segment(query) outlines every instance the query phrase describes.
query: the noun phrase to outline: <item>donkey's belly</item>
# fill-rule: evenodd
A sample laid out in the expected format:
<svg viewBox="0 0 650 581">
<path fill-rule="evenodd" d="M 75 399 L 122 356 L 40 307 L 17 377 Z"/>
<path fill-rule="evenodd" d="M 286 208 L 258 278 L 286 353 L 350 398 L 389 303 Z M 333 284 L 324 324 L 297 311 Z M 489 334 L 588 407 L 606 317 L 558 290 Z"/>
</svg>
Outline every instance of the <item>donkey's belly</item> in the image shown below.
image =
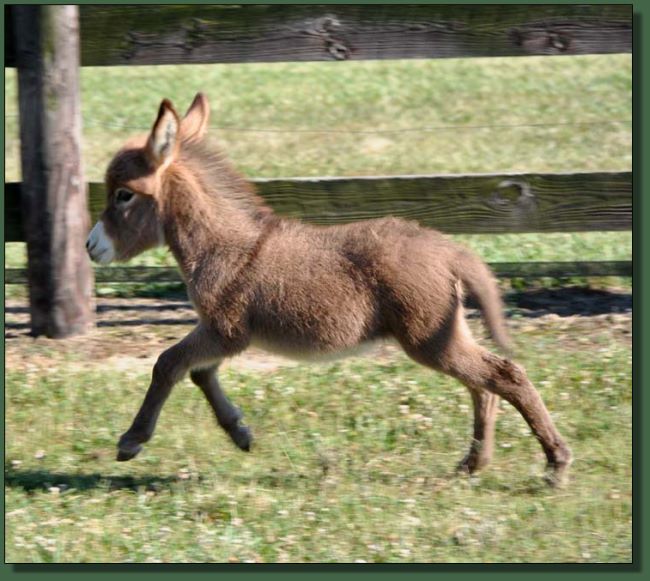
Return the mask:
<svg viewBox="0 0 650 581">
<path fill-rule="evenodd" d="M 319 362 L 325 362 L 332 361 L 343 358 L 362 354 L 370 350 L 377 341 L 371 340 L 366 341 L 350 346 L 338 347 L 326 345 L 319 345 L 301 344 L 276 338 L 271 338 L 254 335 L 250 346 L 257 347 L 274 354 L 300 361 Z"/>
</svg>

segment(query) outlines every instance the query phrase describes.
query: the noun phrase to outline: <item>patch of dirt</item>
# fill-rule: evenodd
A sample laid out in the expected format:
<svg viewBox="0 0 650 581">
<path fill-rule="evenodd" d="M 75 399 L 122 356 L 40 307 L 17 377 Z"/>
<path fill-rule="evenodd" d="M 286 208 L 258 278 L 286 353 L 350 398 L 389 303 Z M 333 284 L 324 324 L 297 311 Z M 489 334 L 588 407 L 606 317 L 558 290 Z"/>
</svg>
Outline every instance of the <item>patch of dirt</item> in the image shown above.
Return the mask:
<svg viewBox="0 0 650 581">
<path fill-rule="evenodd" d="M 198 320 L 190 302 L 139 298 L 103 298 L 97 300 L 96 316 L 97 328 L 85 335 L 59 340 L 42 337 L 34 338 L 29 335 L 29 310 L 26 301 L 12 299 L 5 302 L 5 362 L 8 369 L 15 369 L 30 367 L 50 367 L 75 359 L 91 362 L 95 369 L 108 368 L 118 371 L 142 371 L 153 367 L 160 353 L 184 337 L 194 327 Z M 256 348 L 250 348 L 245 353 L 224 362 L 223 368 L 264 372 L 287 366 L 295 366 L 297 362 L 280 356 L 276 356 Z M 372 356 L 385 359 L 395 355 L 400 351 L 390 344 L 382 344 L 373 349 Z"/>
<path fill-rule="evenodd" d="M 29 336 L 29 308 L 24 300 L 10 299 L 5 302 L 5 361 L 7 369 L 54 368 L 65 361 L 92 362 L 93 367 L 106 367 L 119 371 L 141 371 L 151 369 L 160 353 L 186 335 L 198 321 L 189 301 L 137 298 L 97 298 L 97 327 L 87 335 L 60 340 Z M 562 343 L 567 349 L 584 349 L 586 344 L 614 340 L 632 343 L 632 299 L 630 293 L 569 288 L 556 290 L 545 289 L 509 296 L 507 305 L 508 327 L 515 340 L 522 334 L 553 331 L 553 341 Z M 226 362 L 223 366 L 243 370 L 265 372 L 297 364 L 293 361 L 252 347 L 241 355 Z M 390 343 L 379 343 L 363 355 L 376 361 L 388 361 L 401 355 L 400 348 Z M 471 329 L 480 337 L 486 335 L 477 310 L 468 309 Z"/>
</svg>

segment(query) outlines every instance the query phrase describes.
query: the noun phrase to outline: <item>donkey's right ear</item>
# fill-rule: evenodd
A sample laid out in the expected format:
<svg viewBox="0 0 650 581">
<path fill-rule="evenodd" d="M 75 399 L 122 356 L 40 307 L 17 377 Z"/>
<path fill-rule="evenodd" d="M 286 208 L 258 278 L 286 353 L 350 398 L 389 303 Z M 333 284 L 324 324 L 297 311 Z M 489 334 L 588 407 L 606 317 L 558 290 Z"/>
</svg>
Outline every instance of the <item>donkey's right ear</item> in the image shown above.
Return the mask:
<svg viewBox="0 0 650 581">
<path fill-rule="evenodd" d="M 157 118 L 154 124 L 148 139 L 146 147 L 147 155 L 156 169 L 168 165 L 175 157 L 178 150 L 178 136 L 180 125 L 178 116 L 171 103 L 168 99 L 164 99 L 160 106 Z"/>
<path fill-rule="evenodd" d="M 202 139 L 206 132 L 208 127 L 209 117 L 210 112 L 208 100 L 203 93 L 197 93 L 191 105 L 181 122 L 181 126 L 184 138 L 195 141 Z"/>
</svg>

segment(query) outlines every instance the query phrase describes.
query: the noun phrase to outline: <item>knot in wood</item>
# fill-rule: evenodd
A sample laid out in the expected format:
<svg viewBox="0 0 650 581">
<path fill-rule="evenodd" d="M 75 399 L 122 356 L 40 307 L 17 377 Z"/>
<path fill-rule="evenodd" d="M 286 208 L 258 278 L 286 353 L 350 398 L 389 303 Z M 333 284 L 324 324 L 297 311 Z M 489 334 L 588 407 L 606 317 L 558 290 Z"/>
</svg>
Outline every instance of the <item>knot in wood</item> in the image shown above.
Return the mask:
<svg viewBox="0 0 650 581">
<path fill-rule="evenodd" d="M 549 29 L 544 26 L 535 26 L 521 29 L 517 28 L 513 28 L 508 31 L 509 38 L 513 45 L 519 47 L 529 54 L 555 54 L 568 52 L 572 47 L 572 40 L 570 34 L 564 31 Z"/>
<path fill-rule="evenodd" d="M 324 33 L 328 33 L 339 27 L 340 27 L 340 22 L 335 16 L 331 15 L 326 15 L 321 19 L 317 25 L 320 32 Z"/>
<path fill-rule="evenodd" d="M 333 40 L 327 40 L 326 45 L 327 51 L 337 60 L 345 60 L 349 57 L 350 53 L 350 49 L 339 41 Z"/>
<path fill-rule="evenodd" d="M 344 60 L 348 59 L 351 53 L 351 49 L 343 39 L 336 33 L 341 27 L 340 21 L 334 15 L 327 15 L 315 20 L 306 32 L 321 39 L 325 50 L 336 60 Z"/>
<path fill-rule="evenodd" d="M 571 41 L 568 35 L 558 32 L 550 31 L 548 33 L 548 46 L 560 52 L 566 52 L 569 48 L 571 44 Z"/>
<path fill-rule="evenodd" d="M 516 180 L 503 180 L 497 186 L 491 196 L 489 202 L 492 207 L 502 209 L 507 208 L 521 210 L 530 210 L 534 208 L 535 204 L 535 197 L 531 190 L 530 186 L 527 182 Z"/>
</svg>

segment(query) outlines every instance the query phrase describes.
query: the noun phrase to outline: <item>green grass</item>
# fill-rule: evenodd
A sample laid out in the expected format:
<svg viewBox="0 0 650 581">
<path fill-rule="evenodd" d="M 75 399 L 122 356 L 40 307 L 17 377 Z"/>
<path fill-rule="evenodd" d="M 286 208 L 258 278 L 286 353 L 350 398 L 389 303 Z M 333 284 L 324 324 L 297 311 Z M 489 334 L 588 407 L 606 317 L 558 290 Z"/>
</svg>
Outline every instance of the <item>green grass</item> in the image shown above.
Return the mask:
<svg viewBox="0 0 650 581">
<path fill-rule="evenodd" d="M 381 362 L 358 359 L 312 367 L 300 366 L 262 373 L 226 370 L 222 381 L 231 398 L 242 407 L 257 439 L 255 449 L 247 455 L 235 449 L 215 424 L 205 400 L 188 380 L 178 385 L 163 410 L 156 435 L 137 459 L 122 465 L 113 461 L 115 440 L 131 421 L 150 377 L 145 365 L 118 372 L 100 361 L 89 367 L 83 354 L 57 355 L 57 347 L 36 341 L 23 354 L 26 364 L 7 369 L 6 388 L 6 557 L 9 562 L 163 561 L 168 562 L 282 561 L 342 562 L 629 562 L 631 558 L 631 355 L 628 341 L 602 322 L 589 331 L 555 323 L 522 329 L 516 334 L 522 361 L 576 455 L 570 487 L 556 492 L 542 484 L 543 454 L 521 417 L 505 403 L 499 416 L 495 461 L 480 477 L 456 477 L 452 470 L 470 442 L 471 400 L 459 383 L 418 366 L 401 356 Z"/>
<path fill-rule="evenodd" d="M 213 131 L 238 167 L 249 176 L 372 175 L 481 172 L 625 170 L 631 168 L 631 128 L 630 123 L 545 127 L 453 129 L 382 134 L 302 133 L 294 129 L 322 129 L 339 131 L 462 126 L 516 125 L 624 121 L 631 120 L 631 55 L 609 55 L 553 58 L 546 57 L 268 64 L 82 68 L 82 97 L 85 171 L 89 181 L 101 180 L 109 158 L 128 136 L 151 127 L 161 98 L 168 97 L 184 112 L 196 92 L 202 90 L 211 98 Z M 19 179 L 17 118 L 9 116 L 5 122 L 7 150 L 5 176 L 9 181 Z M 5 83 L 7 115 L 16 114 L 15 75 L 10 70 Z M 257 129 L 285 129 L 288 133 L 264 133 L 228 130 L 222 128 Z"/>
<path fill-rule="evenodd" d="M 547 490 L 541 480 L 544 458 L 521 418 L 506 404 L 499 418 L 495 461 L 480 477 L 455 477 L 452 469 L 470 444 L 471 400 L 459 383 L 416 366 L 403 357 L 382 362 L 355 359 L 326 366 L 285 368 L 265 373 L 226 370 L 222 381 L 233 400 L 243 408 L 258 440 L 250 456 L 237 451 L 217 428 L 198 390 L 187 381 L 176 387 L 161 416 L 157 434 L 139 458 L 125 465 L 113 462 L 114 443 L 131 422 L 149 379 L 148 363 L 125 369 L 84 351 L 91 338 L 70 349 L 65 342 L 21 342 L 19 357 L 6 365 L 6 560 L 13 562 L 215 561 L 542 562 L 629 562 L 631 558 L 631 348 L 612 322 L 597 318 L 588 331 L 572 319 L 540 326 L 515 319 L 519 355 L 576 455 L 571 485 L 564 491 Z M 468 129 L 373 134 L 305 133 L 294 129 L 362 130 L 465 125 L 516 125 L 624 120 L 631 118 L 631 55 L 575 57 L 290 64 L 83 68 L 84 169 L 88 180 L 99 181 L 112 154 L 135 130 L 150 127 L 161 97 L 169 97 L 183 110 L 198 89 L 211 98 L 214 131 L 237 166 L 250 177 L 544 171 L 630 170 L 631 162 L 630 124 Z M 631 255 L 631 232 L 457 236 L 488 261 L 549 260 L 628 260 Z M 5 179 L 19 180 L 15 73 L 6 70 Z M 24 267 L 24 244 L 6 244 L 6 267 Z M 132 264 L 169 265 L 173 260 L 165 250 L 156 250 L 134 260 Z M 288 132 L 244 132 L 232 128 L 277 128 Z M 132 340 L 146 343 L 135 329 Z"/>
</svg>

